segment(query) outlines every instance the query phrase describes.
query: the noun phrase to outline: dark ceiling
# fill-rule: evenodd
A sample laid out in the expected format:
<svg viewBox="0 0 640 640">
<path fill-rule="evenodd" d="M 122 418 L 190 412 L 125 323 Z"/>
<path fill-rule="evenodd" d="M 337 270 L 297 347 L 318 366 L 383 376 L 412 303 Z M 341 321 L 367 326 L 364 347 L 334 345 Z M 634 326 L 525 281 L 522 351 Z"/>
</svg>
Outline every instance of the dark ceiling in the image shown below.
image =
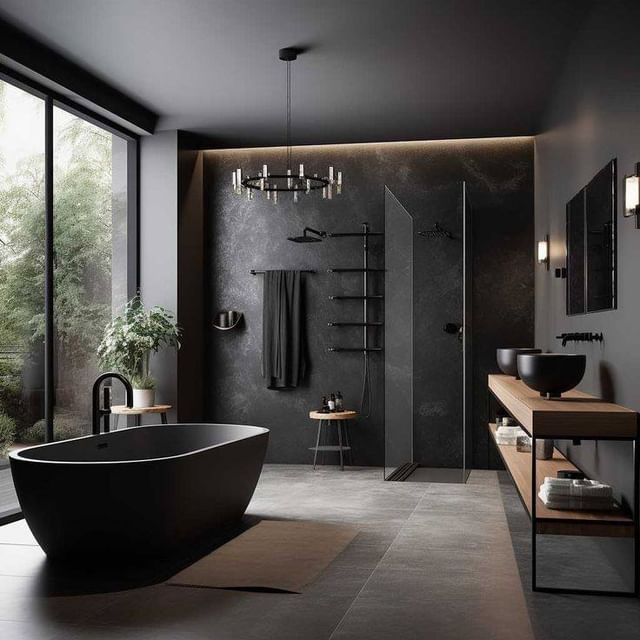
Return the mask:
<svg viewBox="0 0 640 640">
<path fill-rule="evenodd" d="M 0 16 L 159 114 L 159 129 L 182 129 L 208 135 L 216 146 L 256 146 L 282 144 L 284 132 L 285 67 L 276 57 L 279 47 L 301 45 L 309 49 L 293 66 L 293 142 L 316 143 L 457 138 L 535 134 L 580 16 L 586 12 L 586 3 L 573 0 L 33 0 L 0 0 Z"/>
</svg>

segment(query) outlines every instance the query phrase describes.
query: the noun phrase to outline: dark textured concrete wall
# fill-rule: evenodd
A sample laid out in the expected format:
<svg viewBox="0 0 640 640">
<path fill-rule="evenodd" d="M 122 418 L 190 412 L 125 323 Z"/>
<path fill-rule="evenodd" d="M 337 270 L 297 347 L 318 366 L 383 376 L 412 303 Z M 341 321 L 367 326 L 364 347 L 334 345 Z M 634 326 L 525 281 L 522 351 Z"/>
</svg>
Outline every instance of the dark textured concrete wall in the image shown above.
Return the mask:
<svg viewBox="0 0 640 640">
<path fill-rule="evenodd" d="M 360 267 L 361 239 L 329 239 L 317 244 L 294 244 L 285 238 L 301 234 L 304 225 L 327 231 L 357 231 L 364 220 L 370 222 L 372 230 L 384 230 L 384 185 L 388 187 L 414 217 L 416 231 L 435 222 L 454 228 L 461 224 L 459 198 L 463 179 L 468 185 L 474 211 L 473 302 L 473 465 L 483 467 L 489 463 L 485 422 L 486 373 L 495 370 L 495 347 L 530 344 L 533 339 L 533 145 L 531 138 L 318 146 L 295 149 L 294 154 L 312 172 L 324 173 L 329 162 L 345 173 L 345 192 L 331 201 L 311 197 L 296 205 L 287 201 L 275 205 L 259 197 L 250 202 L 233 194 L 230 174 L 235 167 L 260 169 L 264 161 L 273 168 L 284 163 L 283 149 L 219 150 L 205 152 L 205 183 L 207 215 L 206 299 L 208 343 L 206 365 L 205 410 L 207 420 L 264 425 L 272 430 L 268 459 L 273 462 L 308 462 L 315 428 L 306 416 L 309 409 L 318 406 L 322 394 L 341 389 L 350 408 L 358 405 L 362 376 L 362 355 L 327 353 L 329 345 L 361 345 L 361 330 L 329 328 L 327 321 L 360 319 L 361 303 L 329 301 L 330 294 L 360 293 L 361 275 L 325 273 L 329 267 Z M 456 339 L 441 332 L 442 319 L 453 321 L 441 299 L 447 288 L 460 286 L 461 272 L 448 248 L 425 241 L 414 272 L 417 308 L 433 314 L 428 324 L 416 313 L 416 351 L 425 365 L 414 372 L 414 390 L 416 459 L 438 467 L 457 463 L 461 444 L 450 433 L 459 428 L 454 410 L 461 402 L 461 385 L 442 385 L 438 372 L 425 366 L 439 358 L 442 363 L 461 359 Z M 306 385 L 292 392 L 268 391 L 260 371 L 261 345 L 262 277 L 249 275 L 250 269 L 280 269 L 316 269 L 317 273 L 306 276 L 307 327 L 311 367 Z M 357 464 L 383 464 L 383 355 L 371 355 L 374 404 L 371 417 L 357 422 L 351 434 Z M 212 318 L 222 308 L 236 308 L 245 314 L 245 324 L 239 331 L 219 332 L 211 328 Z M 384 266 L 383 239 L 371 239 L 371 266 Z M 374 275 L 369 293 L 383 293 L 382 276 Z M 383 316 L 373 308 L 370 319 Z"/>
</svg>

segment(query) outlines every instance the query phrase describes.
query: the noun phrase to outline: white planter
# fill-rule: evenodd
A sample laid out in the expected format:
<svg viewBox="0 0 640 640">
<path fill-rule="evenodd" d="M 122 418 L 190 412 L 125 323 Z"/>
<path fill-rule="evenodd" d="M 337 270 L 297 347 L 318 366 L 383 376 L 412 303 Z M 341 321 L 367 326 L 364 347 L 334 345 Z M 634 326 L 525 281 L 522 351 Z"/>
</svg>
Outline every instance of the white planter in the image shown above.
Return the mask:
<svg viewBox="0 0 640 640">
<path fill-rule="evenodd" d="M 133 408 L 144 408 L 153 407 L 155 403 L 155 389 L 139 389 L 133 388 Z"/>
</svg>

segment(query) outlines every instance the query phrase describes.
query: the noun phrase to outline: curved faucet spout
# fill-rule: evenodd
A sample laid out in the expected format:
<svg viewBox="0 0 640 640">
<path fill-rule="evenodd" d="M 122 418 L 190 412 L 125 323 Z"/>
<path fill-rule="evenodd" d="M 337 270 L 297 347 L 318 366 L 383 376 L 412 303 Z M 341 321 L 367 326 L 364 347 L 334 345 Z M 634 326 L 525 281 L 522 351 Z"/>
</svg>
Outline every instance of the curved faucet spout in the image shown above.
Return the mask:
<svg viewBox="0 0 640 640">
<path fill-rule="evenodd" d="M 105 422 L 105 431 L 109 431 L 108 418 L 111 413 L 110 404 L 105 397 L 105 406 L 100 408 L 100 389 L 103 382 L 108 379 L 119 379 L 125 388 L 126 406 L 130 408 L 133 406 L 133 389 L 131 384 L 127 378 L 116 372 L 106 372 L 98 376 L 94 382 L 92 392 L 92 434 L 96 435 L 100 433 L 100 418 L 104 416 Z"/>
</svg>

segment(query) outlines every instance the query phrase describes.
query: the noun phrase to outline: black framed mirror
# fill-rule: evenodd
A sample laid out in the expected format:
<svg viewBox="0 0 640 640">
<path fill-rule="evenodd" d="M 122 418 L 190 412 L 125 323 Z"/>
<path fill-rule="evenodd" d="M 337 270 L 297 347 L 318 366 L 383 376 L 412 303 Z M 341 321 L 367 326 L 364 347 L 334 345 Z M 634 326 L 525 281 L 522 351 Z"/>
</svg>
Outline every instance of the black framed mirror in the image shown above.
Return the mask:
<svg viewBox="0 0 640 640">
<path fill-rule="evenodd" d="M 607 164 L 567 205 L 566 215 L 567 271 L 567 315 L 573 315 L 615 309 L 617 304 L 616 295 L 616 159 Z"/>
</svg>

